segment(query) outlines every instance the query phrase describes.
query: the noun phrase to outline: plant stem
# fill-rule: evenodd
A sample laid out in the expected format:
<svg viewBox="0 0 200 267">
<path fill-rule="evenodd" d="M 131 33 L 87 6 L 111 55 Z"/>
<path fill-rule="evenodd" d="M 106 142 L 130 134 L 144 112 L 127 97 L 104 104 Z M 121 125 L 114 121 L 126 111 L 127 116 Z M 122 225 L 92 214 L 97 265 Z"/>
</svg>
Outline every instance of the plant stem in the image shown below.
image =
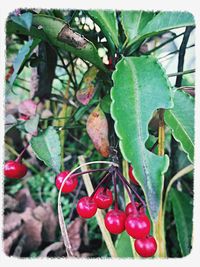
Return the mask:
<svg viewBox="0 0 200 267">
<path fill-rule="evenodd" d="M 118 169 L 117 171 L 117 175 L 118 174 L 120 178 L 121 176 L 121 178 L 127 185 L 130 189 L 136 196 L 142 204 L 144 208 L 145 209 L 146 209 L 146 205 L 142 198 L 141 198 L 134 188 L 132 187 L 121 173 Z"/>
<path fill-rule="evenodd" d="M 163 195 L 163 189 L 162 191 L 160 205 L 157 221 L 153 222 L 153 227 L 154 235 L 157 241 L 157 251 L 156 253 L 157 257 L 163 258 L 166 257 L 166 252 L 165 235 L 164 226 L 163 207 L 162 199 Z M 158 140 L 158 155 L 160 156 L 164 156 L 165 146 L 164 144 L 165 140 L 165 134 L 164 115 L 164 109 L 160 109 L 159 112 L 159 121 Z"/>
<path fill-rule="evenodd" d="M 116 177 L 116 173 L 115 171 L 112 177 L 114 186 L 115 203 L 114 209 L 117 210 L 118 210 L 118 196 L 117 192 Z"/>
<path fill-rule="evenodd" d="M 17 162 L 21 162 L 21 159 L 22 157 L 29 145 L 29 143 L 27 143 L 23 150 L 21 152 L 18 156 L 15 161 Z"/>
<path fill-rule="evenodd" d="M 169 77 L 179 76 L 182 75 L 180 76 L 192 73 L 196 72 L 195 71 L 195 69 L 193 69 L 184 71 L 173 73 L 166 75 Z"/>
</svg>

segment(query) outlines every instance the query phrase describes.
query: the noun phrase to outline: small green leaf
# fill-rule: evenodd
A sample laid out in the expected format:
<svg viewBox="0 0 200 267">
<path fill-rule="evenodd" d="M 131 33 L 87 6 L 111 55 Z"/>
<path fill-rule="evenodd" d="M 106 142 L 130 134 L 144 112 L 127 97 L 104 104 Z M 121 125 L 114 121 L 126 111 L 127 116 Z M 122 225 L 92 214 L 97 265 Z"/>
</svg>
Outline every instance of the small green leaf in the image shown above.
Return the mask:
<svg viewBox="0 0 200 267">
<path fill-rule="evenodd" d="M 131 245 L 130 237 L 125 231 L 121 233 L 118 237 L 115 243 L 115 245 L 118 257 L 123 258 L 133 258 L 132 248 Z"/>
<path fill-rule="evenodd" d="M 194 155 L 194 98 L 189 95 L 186 93 L 180 90 L 176 90 L 173 100 L 174 100 L 174 106 L 172 109 L 165 111 L 165 116 L 164 114 L 165 121 L 170 128 L 172 129 L 172 133 L 175 139 L 181 143 L 183 149 L 188 155 L 189 160 L 193 163 Z"/>
<path fill-rule="evenodd" d="M 25 131 L 33 135 L 35 135 L 37 133 L 39 120 L 39 114 L 35 114 L 37 115 L 33 116 L 28 120 L 24 123 L 24 127 Z"/>
<path fill-rule="evenodd" d="M 98 24 L 108 41 L 111 48 L 113 51 L 113 42 L 116 47 L 120 46 L 119 45 L 118 36 L 118 26 L 117 22 L 116 13 L 115 11 L 110 11 L 94 10 L 90 10 L 92 11 L 88 11 L 89 16 Z"/>
<path fill-rule="evenodd" d="M 53 169 L 58 173 L 59 173 L 61 164 L 61 156 L 60 158 L 61 152 L 61 148 L 60 143 L 59 136 L 55 129 L 51 126 L 49 126 L 46 130 L 41 133 L 38 134 L 38 136 L 32 137 L 30 143 L 33 150 L 37 157 L 44 162 L 47 166 L 52 168 Z"/>
<path fill-rule="evenodd" d="M 39 43 L 42 40 L 38 39 L 31 39 L 22 46 L 13 62 L 13 68 L 14 70 L 11 76 L 8 81 L 10 86 L 11 88 L 19 72 L 22 68 L 24 65 L 27 59 L 28 59 L 35 48 Z"/>
<path fill-rule="evenodd" d="M 18 16 L 11 16 L 11 20 L 18 24 L 26 29 L 30 30 L 30 29 L 32 25 L 32 20 L 33 16 L 32 13 L 28 12 L 24 13 Z"/>
<path fill-rule="evenodd" d="M 191 13 L 187 12 L 174 11 L 170 12 L 166 11 L 168 12 L 160 12 L 149 21 L 144 28 L 140 31 L 138 35 L 133 38 L 129 43 L 127 47 L 127 51 L 129 55 L 130 54 L 136 50 L 139 46 L 145 39 L 159 34 L 166 31 L 177 28 L 188 26 L 193 26 L 195 23 L 193 15 Z M 134 27 L 136 27 L 135 24 Z"/>
<path fill-rule="evenodd" d="M 193 222 L 192 218 L 193 214 L 193 210 L 192 199 L 187 195 L 172 188 L 170 191 L 170 195 L 169 195 L 172 205 L 175 221 L 177 232 L 179 243 L 181 250 L 182 255 L 185 256 L 189 254 L 191 249 L 192 228 L 192 222 Z"/>
<path fill-rule="evenodd" d="M 171 88 L 167 77 L 163 69 L 153 57 L 148 57 L 143 56 L 139 57 L 130 57 L 124 58 L 117 63 L 116 69 L 112 76 L 114 85 L 111 91 L 112 104 L 111 105 L 111 115 L 115 122 L 115 130 L 120 140 L 120 148 L 124 159 L 132 164 L 134 175 L 144 191 L 148 208 L 151 216 L 153 220 L 156 220 L 159 210 L 163 186 L 163 175 L 167 170 L 169 162 L 168 156 L 158 156 L 148 151 L 145 146 L 146 141 L 149 135 L 148 130 L 148 125 L 154 111 L 160 108 L 168 109 L 172 106 L 171 97 Z"/>
<path fill-rule="evenodd" d="M 8 114 L 5 119 L 5 133 L 6 133 L 12 128 L 15 126 L 16 126 L 17 122 L 17 120 L 12 114 Z"/>
<path fill-rule="evenodd" d="M 107 95 L 103 97 L 100 102 L 100 106 L 102 110 L 106 113 L 110 113 L 111 99 L 110 95 Z"/>
</svg>

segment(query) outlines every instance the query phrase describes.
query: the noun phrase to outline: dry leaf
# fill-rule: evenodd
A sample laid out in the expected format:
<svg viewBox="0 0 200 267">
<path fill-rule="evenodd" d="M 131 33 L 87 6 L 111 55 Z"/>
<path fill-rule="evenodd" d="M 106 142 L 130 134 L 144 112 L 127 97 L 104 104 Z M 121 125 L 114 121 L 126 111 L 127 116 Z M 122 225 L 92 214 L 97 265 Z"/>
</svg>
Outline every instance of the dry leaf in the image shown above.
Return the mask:
<svg viewBox="0 0 200 267">
<path fill-rule="evenodd" d="M 99 106 L 97 106 L 92 112 L 89 116 L 86 124 L 86 128 L 89 135 L 92 140 L 95 147 L 100 153 L 102 156 L 107 157 L 109 156 L 109 149 L 108 130 L 108 125 L 106 117 L 102 110 L 101 110 Z"/>
<path fill-rule="evenodd" d="M 92 66 L 86 73 L 83 78 L 83 79 L 81 83 L 81 88 L 77 91 L 76 96 L 78 101 L 84 105 L 87 105 L 89 102 L 93 97 L 95 93 L 95 78 L 99 70 L 94 66 Z"/>
</svg>

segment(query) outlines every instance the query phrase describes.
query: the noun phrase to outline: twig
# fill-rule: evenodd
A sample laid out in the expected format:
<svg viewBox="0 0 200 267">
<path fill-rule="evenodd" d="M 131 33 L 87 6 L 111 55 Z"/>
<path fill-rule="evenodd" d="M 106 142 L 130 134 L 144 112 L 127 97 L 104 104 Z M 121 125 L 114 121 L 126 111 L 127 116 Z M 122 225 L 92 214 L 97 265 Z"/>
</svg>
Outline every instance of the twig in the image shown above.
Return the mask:
<svg viewBox="0 0 200 267">
<path fill-rule="evenodd" d="M 189 70 L 181 72 L 174 73 L 168 74 L 168 77 L 179 76 L 185 75 L 188 74 L 196 72 L 195 71 L 195 69 L 190 69 L 192 70 Z"/>
<path fill-rule="evenodd" d="M 187 45 L 190 35 L 190 34 L 194 28 L 195 27 L 189 26 L 187 26 L 185 31 L 181 45 L 179 51 L 180 49 L 178 60 L 178 73 L 183 72 L 184 64 L 185 53 Z M 182 75 L 181 75 L 177 76 L 177 77 L 175 85 L 176 87 L 180 87 L 182 82 Z"/>
</svg>

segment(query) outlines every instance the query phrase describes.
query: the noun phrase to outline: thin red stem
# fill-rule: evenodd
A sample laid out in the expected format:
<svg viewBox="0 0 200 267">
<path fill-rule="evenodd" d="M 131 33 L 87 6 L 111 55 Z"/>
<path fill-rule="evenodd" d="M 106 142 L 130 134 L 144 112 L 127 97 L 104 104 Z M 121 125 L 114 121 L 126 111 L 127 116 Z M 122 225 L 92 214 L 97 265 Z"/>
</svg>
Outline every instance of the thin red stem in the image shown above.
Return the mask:
<svg viewBox="0 0 200 267">
<path fill-rule="evenodd" d="M 98 184 L 95 188 L 93 192 L 90 197 L 91 198 L 92 198 L 101 185 L 107 180 L 110 174 L 109 172 L 105 174 L 100 180 Z"/>
<path fill-rule="evenodd" d="M 142 204 L 145 209 L 146 209 L 146 205 L 144 201 L 143 200 L 136 191 L 128 182 L 118 169 L 117 168 L 117 173 L 121 179 L 125 182 L 130 189 L 136 196 Z"/>
<path fill-rule="evenodd" d="M 116 177 L 116 173 L 115 171 L 112 177 L 113 179 L 114 188 L 115 200 L 115 204 L 114 209 L 117 210 L 118 210 L 118 197 L 117 190 Z"/>
<path fill-rule="evenodd" d="M 26 144 L 26 145 L 18 156 L 15 161 L 17 162 L 21 162 L 21 159 L 24 153 L 28 147 L 29 145 L 29 143 Z"/>
</svg>

